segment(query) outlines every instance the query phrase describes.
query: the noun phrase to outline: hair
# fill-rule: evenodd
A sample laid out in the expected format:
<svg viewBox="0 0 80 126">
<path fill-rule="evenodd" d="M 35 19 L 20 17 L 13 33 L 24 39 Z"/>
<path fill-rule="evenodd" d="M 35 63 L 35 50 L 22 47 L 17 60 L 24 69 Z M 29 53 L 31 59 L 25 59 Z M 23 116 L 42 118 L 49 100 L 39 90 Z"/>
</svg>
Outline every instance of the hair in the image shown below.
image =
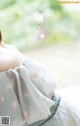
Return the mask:
<svg viewBox="0 0 80 126">
<path fill-rule="evenodd" d="M 2 40 L 2 35 L 0 30 L 0 44 Z"/>
</svg>

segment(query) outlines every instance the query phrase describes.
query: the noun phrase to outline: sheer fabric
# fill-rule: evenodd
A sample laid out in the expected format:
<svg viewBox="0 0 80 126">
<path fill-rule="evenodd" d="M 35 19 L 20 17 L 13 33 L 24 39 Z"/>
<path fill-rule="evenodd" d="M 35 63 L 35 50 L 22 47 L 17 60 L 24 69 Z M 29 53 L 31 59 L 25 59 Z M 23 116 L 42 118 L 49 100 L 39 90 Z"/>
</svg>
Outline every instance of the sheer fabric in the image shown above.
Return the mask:
<svg viewBox="0 0 80 126">
<path fill-rule="evenodd" d="M 50 109 L 54 106 L 55 102 L 51 100 L 51 98 L 54 94 L 55 84 L 53 80 L 49 74 L 48 76 L 48 74 L 44 68 L 40 66 L 29 58 L 25 59 L 24 59 L 20 65 L 14 69 L 10 69 L 6 71 L 0 72 L 0 116 L 10 116 L 11 118 L 11 126 L 22 126 L 26 121 L 28 125 L 47 118 L 51 113 Z"/>
</svg>

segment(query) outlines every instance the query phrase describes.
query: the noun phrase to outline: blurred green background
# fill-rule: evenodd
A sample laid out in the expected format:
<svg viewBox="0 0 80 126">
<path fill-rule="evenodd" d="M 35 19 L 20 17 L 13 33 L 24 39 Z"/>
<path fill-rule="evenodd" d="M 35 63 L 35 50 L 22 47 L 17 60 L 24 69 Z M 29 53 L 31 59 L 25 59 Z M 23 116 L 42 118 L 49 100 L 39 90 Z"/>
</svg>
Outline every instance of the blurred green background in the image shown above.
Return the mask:
<svg viewBox="0 0 80 126">
<path fill-rule="evenodd" d="M 15 46 L 20 50 L 27 56 L 31 57 L 31 58 L 36 60 L 41 64 L 45 66 L 45 67 L 48 71 L 53 76 L 58 88 L 59 88 L 76 85 L 80 84 L 80 44 L 79 40 L 80 32 L 80 17 L 79 19 L 80 12 L 78 9 L 80 10 L 80 5 L 72 4 L 74 5 L 65 4 L 67 5 L 61 4 L 56 4 L 56 0 L 0 0 L 0 28 L 2 32 L 3 37 L 3 41 L 9 44 L 11 44 Z M 39 37 L 40 36 L 44 39 L 40 39 Z M 41 25 L 43 26 L 38 26 Z M 45 33 L 45 38 L 44 36 Z"/>
<path fill-rule="evenodd" d="M 41 1 L 35 0 L 0 0 L 0 28 L 2 32 L 3 36 L 3 40 L 7 43 L 13 44 L 14 45 L 18 48 L 23 51 L 33 49 L 35 49 L 39 47 L 43 47 L 49 45 L 51 45 L 57 43 L 69 43 L 77 41 L 79 38 L 80 31 L 80 27 L 79 22 L 80 22 L 79 13 L 74 11 L 74 12 L 67 11 L 67 9 L 63 6 L 65 5 L 56 4 L 56 0 L 39 0 Z M 37 36 L 38 32 L 39 34 L 39 29 L 37 28 L 37 24 L 40 22 L 36 19 L 42 14 L 44 18 L 44 21 L 43 21 L 45 29 L 49 32 L 49 35 L 43 39 L 38 39 Z"/>
</svg>

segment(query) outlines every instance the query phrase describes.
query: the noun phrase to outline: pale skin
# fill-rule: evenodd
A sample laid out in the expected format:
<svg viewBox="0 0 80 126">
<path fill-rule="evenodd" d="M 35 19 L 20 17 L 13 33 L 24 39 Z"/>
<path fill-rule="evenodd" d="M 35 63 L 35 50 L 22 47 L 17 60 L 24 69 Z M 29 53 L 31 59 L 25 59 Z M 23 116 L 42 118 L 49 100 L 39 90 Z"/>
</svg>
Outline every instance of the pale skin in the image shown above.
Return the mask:
<svg viewBox="0 0 80 126">
<path fill-rule="evenodd" d="M 20 65 L 22 63 L 23 55 L 13 46 L 6 44 L 2 41 L 2 36 L 0 31 L 0 72 L 8 70 L 12 68 L 13 69 Z"/>
</svg>

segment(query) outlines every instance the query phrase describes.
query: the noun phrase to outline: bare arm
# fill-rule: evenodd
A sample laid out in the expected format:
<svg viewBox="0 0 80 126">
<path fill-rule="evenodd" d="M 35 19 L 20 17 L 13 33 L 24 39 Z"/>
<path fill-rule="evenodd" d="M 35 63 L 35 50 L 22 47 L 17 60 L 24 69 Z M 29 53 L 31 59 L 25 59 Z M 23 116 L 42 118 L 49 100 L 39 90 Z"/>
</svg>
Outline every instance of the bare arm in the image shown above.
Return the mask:
<svg viewBox="0 0 80 126">
<path fill-rule="evenodd" d="M 10 50 L 7 51 L 6 49 L 1 49 L 0 47 L 0 71 L 4 71 L 10 69 L 10 68 L 14 68 L 18 66 L 19 66 L 22 61 L 20 54 L 19 54 L 16 52 L 14 52 Z"/>
<path fill-rule="evenodd" d="M 22 55 L 14 46 L 8 45 L 3 42 L 2 41 L 1 31 L 0 33 L 0 72 L 3 71 L 7 70 L 11 68 L 15 68 L 15 67 L 19 66 L 22 61 Z"/>
</svg>

